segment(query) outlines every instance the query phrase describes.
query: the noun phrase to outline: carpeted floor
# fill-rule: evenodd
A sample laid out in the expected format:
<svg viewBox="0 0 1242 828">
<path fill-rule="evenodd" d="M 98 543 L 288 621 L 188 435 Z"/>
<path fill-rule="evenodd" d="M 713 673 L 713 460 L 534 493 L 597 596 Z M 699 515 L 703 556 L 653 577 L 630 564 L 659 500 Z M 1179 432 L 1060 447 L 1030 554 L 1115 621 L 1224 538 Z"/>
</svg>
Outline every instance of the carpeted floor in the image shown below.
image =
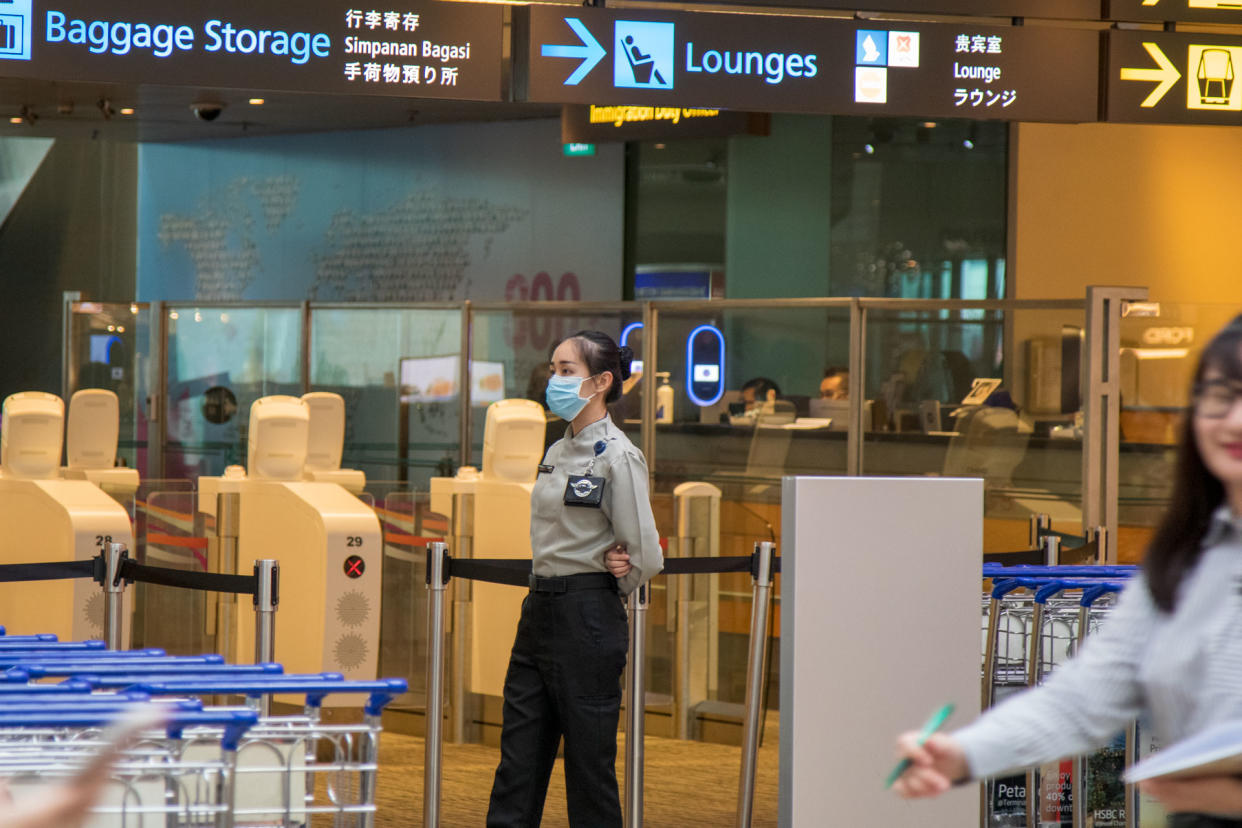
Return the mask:
<svg viewBox="0 0 1242 828">
<path fill-rule="evenodd" d="M 644 822 L 645 828 L 686 828 L 690 826 L 731 826 L 735 824 L 741 748 L 647 736 L 646 744 Z M 386 732 L 381 740 L 377 827 L 384 828 L 411 828 L 422 825 L 424 748 L 423 739 Z M 446 828 L 483 826 L 493 773 L 499 757 L 498 749 L 476 745 L 444 745 L 440 824 Z M 759 753 L 753 823 L 754 827 L 777 825 L 777 744 L 774 729 Z M 550 784 L 543 822 L 544 828 L 567 828 L 563 770 L 559 759 Z M 617 779 L 624 779 L 624 740 L 619 736 Z"/>
</svg>

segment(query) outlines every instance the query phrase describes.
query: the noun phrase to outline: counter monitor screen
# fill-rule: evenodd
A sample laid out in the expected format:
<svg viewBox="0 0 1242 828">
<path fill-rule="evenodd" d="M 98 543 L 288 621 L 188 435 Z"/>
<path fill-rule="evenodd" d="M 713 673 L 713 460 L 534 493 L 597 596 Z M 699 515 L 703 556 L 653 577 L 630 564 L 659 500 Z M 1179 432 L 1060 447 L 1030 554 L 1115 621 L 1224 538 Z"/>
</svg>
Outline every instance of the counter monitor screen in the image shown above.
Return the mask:
<svg viewBox="0 0 1242 828">
<path fill-rule="evenodd" d="M 403 358 L 400 362 L 400 402 L 407 403 L 447 402 L 456 400 L 458 395 L 459 373 L 459 358 L 455 356 Z M 504 362 L 473 360 L 471 364 L 471 403 L 477 405 L 485 405 L 505 398 Z"/>
</svg>

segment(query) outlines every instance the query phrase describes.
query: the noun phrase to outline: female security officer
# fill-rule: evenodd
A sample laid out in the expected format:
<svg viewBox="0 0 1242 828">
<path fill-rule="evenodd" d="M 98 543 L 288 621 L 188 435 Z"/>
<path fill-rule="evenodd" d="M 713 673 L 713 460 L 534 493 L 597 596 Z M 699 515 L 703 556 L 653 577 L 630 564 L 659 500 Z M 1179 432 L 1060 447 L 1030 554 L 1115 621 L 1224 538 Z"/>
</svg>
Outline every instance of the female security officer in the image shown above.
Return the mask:
<svg viewBox="0 0 1242 828">
<path fill-rule="evenodd" d="M 659 572 L 664 566 L 648 493 L 648 473 L 644 458 L 609 417 L 606 404 L 619 398 L 622 381 L 629 376 L 632 353 L 599 331 L 581 331 L 560 342 L 553 352 L 546 398 L 550 410 L 570 423 L 563 438 L 548 449 L 532 492 L 530 536 L 534 559 L 530 593 L 525 599 L 505 681 L 501 757 L 495 776 L 487 819 L 488 827 L 539 826 L 549 779 L 562 736 L 569 820 L 574 828 L 607 828 L 623 824 L 614 765 L 623 672 L 628 648 L 627 615 L 620 599 Z"/>
</svg>

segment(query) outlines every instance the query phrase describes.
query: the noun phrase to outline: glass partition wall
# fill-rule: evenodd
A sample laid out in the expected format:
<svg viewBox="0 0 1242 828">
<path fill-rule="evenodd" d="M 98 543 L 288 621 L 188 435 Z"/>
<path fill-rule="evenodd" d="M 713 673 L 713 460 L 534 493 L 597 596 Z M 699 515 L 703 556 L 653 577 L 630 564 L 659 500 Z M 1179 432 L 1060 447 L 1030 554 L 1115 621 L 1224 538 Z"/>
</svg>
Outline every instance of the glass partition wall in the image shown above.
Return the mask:
<svg viewBox="0 0 1242 828">
<path fill-rule="evenodd" d="M 481 462 L 487 403 L 508 397 L 542 401 L 550 350 L 563 335 L 594 327 L 624 338 L 637 355 L 634 373 L 612 416 L 648 456 L 658 528 L 665 539 L 677 535 L 675 488 L 687 482 L 707 482 L 721 491 L 719 555 L 747 555 L 757 540 L 780 540 L 780 479 L 784 474 L 975 475 L 985 480 L 985 551 L 1024 549 L 1030 514 L 1050 513 L 1058 530 L 1080 533 L 1083 451 L 1081 420 L 1085 302 L 841 299 L 414 305 L 157 305 L 162 331 L 135 338 L 129 371 L 136 387 L 151 375 L 152 392 L 134 390 L 135 408 L 151 392 L 163 399 L 162 466 L 133 459 L 149 476 L 182 478 L 152 491 L 151 503 L 191 489 L 197 478 L 245 461 L 249 405 L 260 396 L 329 389 L 345 397 L 348 415 L 343 466 L 363 469 L 385 532 L 382 654 L 385 671 L 411 678 L 410 706 L 421 706 L 425 636 L 421 572 L 428 540 L 447 536 L 450 516 L 430 513 L 429 480 Z M 709 699 L 722 722 L 741 704 L 750 603 L 750 579 L 741 575 L 711 577 Z M 649 619 L 652 715 L 672 713 L 675 637 L 669 579 L 656 579 Z M 1123 436 L 1130 441 L 1181 403 L 1158 394 L 1155 362 L 1123 351 L 1123 367 L 1136 364 L 1134 391 L 1124 390 Z M 1168 463 L 1166 442 L 1130 449 L 1123 449 L 1123 516 L 1129 520 L 1163 496 L 1147 471 L 1128 472 L 1137 461 Z M 162 504 L 153 549 L 168 548 L 169 518 L 195 535 L 211 530 L 186 509 Z M 96 332 L 82 312 L 67 330 L 68 354 L 86 353 Z M 146 629 L 157 630 L 162 603 L 152 596 L 146 608 Z M 545 441 L 558 439 L 565 424 L 551 419 Z M 141 425 L 124 431 L 138 449 Z"/>
</svg>

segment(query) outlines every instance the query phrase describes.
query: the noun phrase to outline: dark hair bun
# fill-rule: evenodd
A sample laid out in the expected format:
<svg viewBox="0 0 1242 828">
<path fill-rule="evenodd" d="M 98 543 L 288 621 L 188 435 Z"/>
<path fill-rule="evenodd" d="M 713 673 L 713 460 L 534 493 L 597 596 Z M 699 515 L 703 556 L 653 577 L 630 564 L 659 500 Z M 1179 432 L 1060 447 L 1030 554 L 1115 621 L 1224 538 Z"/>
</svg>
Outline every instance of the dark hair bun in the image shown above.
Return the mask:
<svg viewBox="0 0 1242 828">
<path fill-rule="evenodd" d="M 621 377 L 623 381 L 631 377 L 631 367 L 634 356 L 633 350 L 628 346 L 620 346 L 619 351 L 619 365 Z"/>
</svg>

